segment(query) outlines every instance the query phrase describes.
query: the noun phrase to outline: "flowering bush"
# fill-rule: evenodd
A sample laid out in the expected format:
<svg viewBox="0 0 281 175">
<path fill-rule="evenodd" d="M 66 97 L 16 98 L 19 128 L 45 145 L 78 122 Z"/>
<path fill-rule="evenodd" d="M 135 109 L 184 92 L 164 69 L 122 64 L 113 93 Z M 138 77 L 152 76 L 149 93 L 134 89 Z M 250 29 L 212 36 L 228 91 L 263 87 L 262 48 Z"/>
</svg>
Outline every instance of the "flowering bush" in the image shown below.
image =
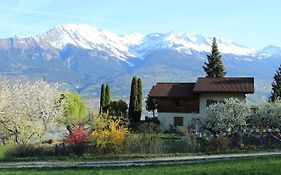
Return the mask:
<svg viewBox="0 0 281 175">
<path fill-rule="evenodd" d="M 129 129 L 125 126 L 123 126 L 120 122 L 121 120 L 117 118 L 114 119 L 109 117 L 103 116 L 97 116 L 94 121 L 99 122 L 94 125 L 96 126 L 91 134 L 92 137 L 95 144 L 101 149 L 105 151 L 123 152 L 123 145 L 126 139 L 129 138 Z"/>
<path fill-rule="evenodd" d="M 250 114 L 250 109 L 246 103 L 245 101 L 241 101 L 237 99 L 232 98 L 224 100 L 224 103 L 219 103 L 212 105 L 207 108 L 207 114 L 206 116 L 202 116 L 199 121 L 200 126 L 203 131 L 207 131 L 214 135 L 215 136 L 219 134 L 220 133 L 224 133 L 230 135 L 236 133 L 244 127 L 246 126 L 246 122 L 247 118 Z"/>
<path fill-rule="evenodd" d="M 275 139 L 277 139 L 280 143 L 281 141 L 281 100 L 277 99 L 273 102 L 269 102 L 264 104 L 260 106 L 255 110 L 253 112 L 253 116 L 251 122 L 252 128 L 253 134 L 258 136 L 263 133 L 263 135 L 267 136 L 271 136 Z"/>
<path fill-rule="evenodd" d="M 85 149 L 85 144 L 88 138 L 88 133 L 84 127 L 80 126 L 75 128 L 70 133 L 66 135 L 66 142 L 69 146 L 70 145 L 74 152 L 75 153 L 80 155 L 81 153 L 82 155 Z"/>
<path fill-rule="evenodd" d="M 281 126 L 281 100 L 277 100 L 273 102 L 269 102 L 264 104 L 259 107 L 254 111 L 252 120 L 252 124 L 255 128 L 264 129 L 279 129 Z"/>
</svg>

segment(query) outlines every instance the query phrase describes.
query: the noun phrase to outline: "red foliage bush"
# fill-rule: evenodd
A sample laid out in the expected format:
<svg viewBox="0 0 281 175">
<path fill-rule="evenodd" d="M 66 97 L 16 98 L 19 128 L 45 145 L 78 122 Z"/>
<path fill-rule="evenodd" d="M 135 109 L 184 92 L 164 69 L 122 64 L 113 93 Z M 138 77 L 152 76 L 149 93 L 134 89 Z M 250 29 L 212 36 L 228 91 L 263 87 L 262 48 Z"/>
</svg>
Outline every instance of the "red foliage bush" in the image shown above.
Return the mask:
<svg viewBox="0 0 281 175">
<path fill-rule="evenodd" d="M 72 150 L 73 148 L 74 153 L 79 154 L 83 154 L 83 153 L 85 150 L 85 144 L 88 138 L 88 133 L 86 129 L 84 127 L 80 126 L 79 127 L 75 127 L 70 133 L 66 135 L 66 143 L 71 146 Z"/>
</svg>

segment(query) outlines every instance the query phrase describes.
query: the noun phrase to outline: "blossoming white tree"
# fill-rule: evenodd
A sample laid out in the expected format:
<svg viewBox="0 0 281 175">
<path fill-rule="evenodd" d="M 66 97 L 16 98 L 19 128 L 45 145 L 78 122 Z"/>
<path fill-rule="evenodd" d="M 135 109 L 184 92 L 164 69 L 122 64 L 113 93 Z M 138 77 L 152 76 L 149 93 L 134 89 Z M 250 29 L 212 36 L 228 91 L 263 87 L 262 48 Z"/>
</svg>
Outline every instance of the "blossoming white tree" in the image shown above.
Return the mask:
<svg viewBox="0 0 281 175">
<path fill-rule="evenodd" d="M 264 132 L 265 131 L 274 138 L 280 141 L 281 143 L 281 100 L 279 99 L 277 99 L 273 102 L 268 102 L 258 107 L 253 114 L 251 125 L 256 131 L 260 131 Z"/>
<path fill-rule="evenodd" d="M 212 105 L 207 108 L 207 115 L 199 119 L 200 123 L 201 129 L 209 132 L 215 136 L 221 133 L 225 133 L 229 135 L 236 133 L 239 129 L 241 129 L 246 126 L 246 120 L 247 118 L 250 114 L 250 110 L 248 106 L 245 101 L 241 101 L 237 99 L 233 98 L 229 98 L 231 99 L 226 99 L 223 103 L 219 103 Z"/>
<path fill-rule="evenodd" d="M 255 110 L 252 121 L 253 121 L 253 126 L 259 129 L 280 129 L 281 127 L 281 100 L 279 99 L 275 100 L 277 101 L 265 103 L 262 105 L 258 107 L 259 108 Z"/>
<path fill-rule="evenodd" d="M 56 121 L 63 113 L 62 105 L 58 105 L 58 101 L 60 97 L 59 86 L 58 84 L 49 84 L 43 81 L 35 81 L 34 83 L 26 82 L 17 82 L 11 83 L 7 81 L 1 81 L 0 84 L 0 138 L 2 142 L 25 143 L 37 141 L 42 137 L 50 125 Z"/>
</svg>

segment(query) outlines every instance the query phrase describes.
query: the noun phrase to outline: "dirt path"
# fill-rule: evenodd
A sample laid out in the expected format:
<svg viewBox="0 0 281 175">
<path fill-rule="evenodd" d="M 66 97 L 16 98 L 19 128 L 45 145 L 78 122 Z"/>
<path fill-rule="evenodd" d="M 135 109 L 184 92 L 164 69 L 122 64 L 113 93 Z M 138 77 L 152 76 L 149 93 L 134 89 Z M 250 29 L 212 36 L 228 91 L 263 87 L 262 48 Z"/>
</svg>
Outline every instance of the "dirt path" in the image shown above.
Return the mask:
<svg viewBox="0 0 281 175">
<path fill-rule="evenodd" d="M 139 159 L 123 160 L 93 161 L 89 161 L 69 162 L 71 161 L 51 162 L 36 161 L 30 162 L 6 162 L 0 163 L 0 169 L 7 168 L 59 168 L 88 167 L 92 168 L 107 167 L 121 167 L 136 166 L 159 165 L 183 164 L 200 163 L 221 160 L 227 160 L 235 158 L 249 157 L 262 156 L 277 155 L 281 155 L 281 151 L 277 152 L 266 152 L 250 153 L 228 154 L 209 155 L 199 156 L 192 156 L 170 157 L 163 157 L 155 158 Z"/>
</svg>

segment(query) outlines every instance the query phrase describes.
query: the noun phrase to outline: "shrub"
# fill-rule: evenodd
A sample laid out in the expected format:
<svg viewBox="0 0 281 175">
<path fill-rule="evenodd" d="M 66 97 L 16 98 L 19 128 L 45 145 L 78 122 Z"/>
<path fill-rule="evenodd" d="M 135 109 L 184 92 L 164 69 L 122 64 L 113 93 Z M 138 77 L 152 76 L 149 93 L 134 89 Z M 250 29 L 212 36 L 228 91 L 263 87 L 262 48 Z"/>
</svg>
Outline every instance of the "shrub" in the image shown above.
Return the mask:
<svg viewBox="0 0 281 175">
<path fill-rule="evenodd" d="M 228 138 L 224 136 L 222 135 L 224 134 L 219 134 L 217 137 L 209 142 L 209 151 L 219 151 L 229 148 L 231 144 L 231 140 Z"/>
<path fill-rule="evenodd" d="M 95 124 L 95 126 L 94 130 L 91 134 L 94 144 L 99 148 L 104 151 L 123 152 L 124 150 L 124 144 L 126 140 L 130 138 L 130 134 L 129 129 L 125 126 L 121 125 L 121 120 L 118 118 L 114 118 L 102 116 L 100 115 L 101 116 L 97 116 L 95 120 L 93 121 L 100 122 Z"/>
<path fill-rule="evenodd" d="M 239 99 L 229 98 L 231 99 L 226 99 L 223 103 L 219 103 L 212 105 L 207 108 L 207 115 L 199 118 L 199 127 L 202 132 L 207 132 L 214 135 L 225 133 L 229 135 L 235 134 L 243 128 L 246 127 L 246 121 L 250 114 L 250 107 L 245 103 L 247 102 L 238 100 Z"/>
<path fill-rule="evenodd" d="M 197 152 L 195 151 L 199 150 L 199 146 L 200 146 L 197 141 L 197 139 L 195 133 L 194 134 L 191 130 L 187 129 L 185 129 L 181 131 L 183 135 L 184 141 L 185 139 L 185 144 L 186 148 L 185 148 L 187 152 Z"/>
<path fill-rule="evenodd" d="M 152 122 L 144 122 L 140 124 L 139 127 L 139 131 L 142 133 L 161 133 L 163 132 L 163 128 L 159 127 L 161 126 Z"/>
<path fill-rule="evenodd" d="M 66 135 L 66 143 L 71 146 L 71 147 L 75 154 L 82 155 L 85 150 L 85 144 L 88 138 L 88 133 L 84 127 L 80 126 L 75 128 L 74 127 L 73 131 Z"/>
<path fill-rule="evenodd" d="M 160 125 L 160 122 L 158 118 L 156 117 L 150 117 L 146 116 L 145 118 L 145 122 L 149 123 L 153 123 L 159 125 Z"/>
<path fill-rule="evenodd" d="M 22 158 L 26 157 L 43 156 L 50 156 L 54 155 L 53 147 L 44 145 L 33 145 L 27 144 L 29 145 L 23 144 L 25 145 L 12 145 L 6 146 L 7 148 L 5 152 L 5 158 L 9 159 L 12 158 Z"/>
<path fill-rule="evenodd" d="M 279 129 L 281 126 L 281 100 L 277 100 L 273 102 L 269 102 L 262 105 L 253 112 L 252 123 L 251 123 L 255 128 L 264 129 Z"/>
<path fill-rule="evenodd" d="M 164 148 L 164 141 L 160 134 L 157 134 L 142 133 L 138 134 L 134 141 L 134 148 L 137 152 L 144 153 L 155 153 L 160 154 L 164 153 L 165 149 Z"/>
<path fill-rule="evenodd" d="M 263 143 L 265 139 L 266 141 L 267 139 L 270 146 L 272 139 L 280 143 L 281 141 L 281 134 L 280 130 L 281 126 L 281 99 L 277 99 L 273 102 L 268 102 L 256 108 L 252 113 L 252 117 L 249 123 L 252 128 L 251 129 L 253 132 L 250 134 L 255 135 L 260 138 L 260 143 Z M 261 136 L 261 134 L 264 135 L 264 140 Z"/>
</svg>

